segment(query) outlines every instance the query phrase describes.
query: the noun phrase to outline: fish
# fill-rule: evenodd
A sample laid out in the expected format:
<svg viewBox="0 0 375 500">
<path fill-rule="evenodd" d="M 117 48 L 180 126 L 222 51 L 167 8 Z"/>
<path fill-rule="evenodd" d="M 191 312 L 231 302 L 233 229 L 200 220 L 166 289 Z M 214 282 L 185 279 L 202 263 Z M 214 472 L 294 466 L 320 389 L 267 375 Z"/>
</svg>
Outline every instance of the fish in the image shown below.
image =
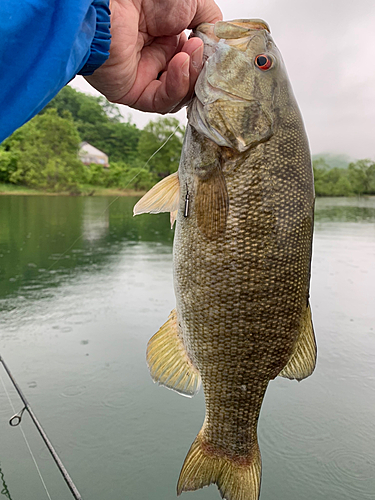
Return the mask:
<svg viewBox="0 0 375 500">
<path fill-rule="evenodd" d="M 314 189 L 310 150 L 303 120 L 292 89 L 282 57 L 271 36 L 268 24 L 261 19 L 239 19 L 199 25 L 193 32 L 204 41 L 204 65 L 195 85 L 195 95 L 188 107 L 188 120 L 178 171 L 156 184 L 134 207 L 134 214 L 170 212 L 171 222 L 176 224 L 173 247 L 173 266 L 176 306 L 165 323 L 150 340 L 147 347 L 147 361 L 153 381 L 187 396 L 193 396 L 203 386 L 206 410 L 204 422 L 185 459 L 177 485 L 177 495 L 215 483 L 224 499 L 231 500 L 257 500 L 260 494 L 261 458 L 257 435 L 258 418 L 269 382 L 279 376 L 299 381 L 311 375 L 316 365 L 317 349 L 309 302 L 314 208 Z"/>
</svg>

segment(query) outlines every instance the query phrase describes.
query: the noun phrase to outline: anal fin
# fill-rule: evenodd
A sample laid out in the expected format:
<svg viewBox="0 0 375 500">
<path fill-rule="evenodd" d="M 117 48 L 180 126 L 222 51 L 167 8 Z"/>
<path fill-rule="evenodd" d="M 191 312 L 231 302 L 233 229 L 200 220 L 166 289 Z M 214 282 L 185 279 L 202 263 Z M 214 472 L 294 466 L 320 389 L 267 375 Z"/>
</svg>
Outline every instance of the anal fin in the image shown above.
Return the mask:
<svg viewBox="0 0 375 500">
<path fill-rule="evenodd" d="M 192 363 L 188 355 L 178 332 L 177 310 L 173 310 L 170 315 L 167 321 L 150 340 L 147 347 L 147 361 L 152 379 L 156 382 L 178 392 L 183 395 L 190 397 L 194 396 L 199 390 L 201 381 L 199 372 Z"/>
<path fill-rule="evenodd" d="M 279 374 L 279 376 L 291 379 L 301 380 L 311 375 L 315 369 L 317 353 L 317 347 L 312 322 L 310 305 L 308 305 L 302 320 L 299 336 L 292 355 L 287 364 Z"/>
</svg>

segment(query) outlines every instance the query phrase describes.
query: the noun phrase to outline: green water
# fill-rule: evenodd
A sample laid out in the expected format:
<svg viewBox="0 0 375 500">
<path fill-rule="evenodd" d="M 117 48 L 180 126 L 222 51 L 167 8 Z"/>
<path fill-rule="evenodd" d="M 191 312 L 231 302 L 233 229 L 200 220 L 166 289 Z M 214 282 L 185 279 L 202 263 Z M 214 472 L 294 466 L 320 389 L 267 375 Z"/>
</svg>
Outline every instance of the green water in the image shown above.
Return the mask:
<svg viewBox="0 0 375 500">
<path fill-rule="evenodd" d="M 136 199 L 120 198 L 107 208 L 114 198 L 89 198 L 2 196 L 0 202 L 0 352 L 13 372 L 85 500 L 173 500 L 178 476 L 184 457 L 204 419 L 204 401 L 201 393 L 192 400 L 152 384 L 145 362 L 145 349 L 148 339 L 166 319 L 174 304 L 172 280 L 172 234 L 167 215 L 131 217 Z M 259 438 L 263 461 L 262 500 L 367 500 L 375 497 L 375 198 L 363 199 L 322 199 L 317 201 L 311 300 L 319 351 L 318 365 L 314 375 L 301 383 L 280 379 L 271 382 L 263 406 L 259 426 Z M 13 412 L 0 379 L 0 499 L 41 500 L 48 498 L 19 429 L 10 427 L 7 422 Z M 64 500 L 72 497 L 28 417 L 24 414 L 23 427 L 52 499 Z M 193 500 L 218 500 L 220 496 L 215 486 L 182 495 Z M 23 407 L 0 365 L 0 373 L 16 411 Z"/>
</svg>

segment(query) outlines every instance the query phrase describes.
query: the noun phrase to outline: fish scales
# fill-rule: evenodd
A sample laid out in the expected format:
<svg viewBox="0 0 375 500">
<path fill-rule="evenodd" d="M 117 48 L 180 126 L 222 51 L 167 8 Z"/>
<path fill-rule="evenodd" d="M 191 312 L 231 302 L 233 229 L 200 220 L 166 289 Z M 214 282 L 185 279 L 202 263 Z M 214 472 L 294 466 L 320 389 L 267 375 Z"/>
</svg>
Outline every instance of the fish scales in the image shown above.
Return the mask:
<svg viewBox="0 0 375 500">
<path fill-rule="evenodd" d="M 235 200 L 231 204 L 225 232 L 214 240 L 202 240 L 194 213 L 194 192 L 191 193 L 191 217 L 177 226 L 174 248 L 174 264 L 177 298 L 177 307 L 187 349 L 202 378 L 206 401 L 207 415 L 205 434 L 210 442 L 219 445 L 234 456 L 247 454 L 256 433 L 256 424 L 267 383 L 280 372 L 288 360 L 297 337 L 303 309 L 307 302 L 311 237 L 311 224 L 303 224 L 304 217 L 311 218 L 312 201 L 308 210 L 297 218 L 291 215 L 300 201 L 300 194 L 293 195 L 286 182 L 284 191 L 276 193 L 269 180 L 279 168 L 277 145 L 271 138 L 259 160 L 252 161 L 251 153 L 242 164 L 242 169 L 238 168 L 226 177 L 229 200 Z M 183 186 L 184 177 L 182 168 L 180 179 Z M 287 181 L 290 176 L 284 172 L 283 177 Z M 294 178 L 295 172 L 293 163 L 291 169 Z M 238 436 L 248 436 L 245 441 Z M 302 249 L 296 255 L 295 248 Z M 266 383 L 257 383 L 262 378 Z M 227 428 L 226 432 L 221 431 L 223 426 Z"/>
<path fill-rule="evenodd" d="M 185 460 L 178 484 L 178 493 L 216 483 L 224 498 L 231 500 L 257 500 L 260 489 L 261 460 L 257 439 L 257 422 L 268 382 L 279 375 L 300 380 L 311 374 L 315 365 L 316 347 L 308 303 L 313 222 L 314 192 L 309 147 L 301 116 L 293 95 L 280 55 L 273 43 L 266 24 L 259 20 L 243 20 L 199 27 L 196 32 L 205 42 L 209 56 L 196 87 L 197 96 L 189 107 L 188 122 L 178 174 L 169 182 L 171 195 L 170 212 L 178 211 L 173 255 L 176 309 L 168 321 L 149 343 L 148 360 L 153 380 L 190 396 L 198 389 L 198 378 L 202 381 L 206 406 L 205 421 Z M 259 54 L 271 61 L 276 68 L 265 85 L 262 70 L 253 64 Z M 157 211 L 157 200 L 147 195 L 135 206 L 135 213 Z M 250 89 L 239 84 L 238 77 L 253 84 Z M 210 76 L 214 75 L 216 89 L 212 90 Z M 225 33 L 228 39 L 220 40 L 216 33 Z M 173 345 L 177 354 L 169 355 Z M 227 96 L 228 85 L 234 94 Z M 187 196 L 190 204 L 186 213 Z M 236 57 L 229 57 L 234 49 Z"/>
</svg>

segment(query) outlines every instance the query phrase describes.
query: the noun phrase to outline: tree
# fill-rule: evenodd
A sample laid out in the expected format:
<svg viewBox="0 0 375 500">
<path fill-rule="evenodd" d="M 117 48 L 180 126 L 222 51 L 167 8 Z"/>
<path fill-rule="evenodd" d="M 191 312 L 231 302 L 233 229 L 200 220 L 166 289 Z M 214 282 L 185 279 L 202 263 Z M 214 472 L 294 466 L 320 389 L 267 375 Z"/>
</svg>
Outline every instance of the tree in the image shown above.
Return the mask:
<svg viewBox="0 0 375 500">
<path fill-rule="evenodd" d="M 65 86 L 61 90 L 47 105 L 39 114 L 43 114 L 50 109 L 55 109 L 61 118 L 67 111 L 71 114 L 73 120 L 76 122 L 82 119 L 91 123 L 96 123 L 100 121 L 106 122 L 108 118 L 105 111 L 101 105 L 98 98 L 79 92 L 69 86 Z"/>
<path fill-rule="evenodd" d="M 331 168 L 329 166 L 323 158 L 319 158 L 313 162 L 313 164 L 315 191 L 318 196 L 350 196 L 354 194 L 354 190 L 349 178 L 347 169 L 337 167 Z"/>
<path fill-rule="evenodd" d="M 10 177 L 17 167 L 17 163 L 15 154 L 11 150 L 7 150 L 3 145 L 0 145 L 0 182 L 9 183 Z"/>
<path fill-rule="evenodd" d="M 354 163 L 350 163 L 348 169 L 349 175 L 349 179 L 355 193 L 359 195 L 366 194 L 375 194 L 375 163 L 368 159 L 359 160 Z"/>
<path fill-rule="evenodd" d="M 103 122 L 92 123 L 81 121 L 76 124 L 82 139 L 103 151 L 109 156 L 109 162 L 123 161 L 128 162 L 135 158 L 137 154 L 137 150 L 138 142 L 141 131 L 136 126 L 129 123 L 114 123 L 109 121 Z"/>
<path fill-rule="evenodd" d="M 108 183 L 108 187 L 115 186 L 123 189 L 146 190 L 150 189 L 154 183 L 154 178 L 150 171 L 146 169 L 140 164 L 136 162 L 132 165 L 128 165 L 119 161 L 118 163 L 112 163 L 110 169 Z"/>
<path fill-rule="evenodd" d="M 85 176 L 85 168 L 77 157 L 78 146 L 80 138 L 70 114 L 66 112 L 65 117 L 60 117 L 55 109 L 51 109 L 41 115 L 38 115 L 18 130 L 9 138 L 5 142 L 5 147 L 10 149 L 16 161 L 16 167 L 9 177 L 9 182 L 58 191 L 77 189 Z"/>
<path fill-rule="evenodd" d="M 85 141 L 102 150 L 108 155 L 111 162 L 124 161 L 126 162 L 136 157 L 138 142 L 141 132 L 135 125 L 128 122 L 124 122 L 118 106 L 109 102 L 102 97 L 89 96 L 67 86 L 62 89 L 48 105 L 46 109 L 56 109 L 59 116 L 63 116 L 64 112 L 69 111 L 72 117 L 75 122 L 82 141 Z"/>
<path fill-rule="evenodd" d="M 147 163 L 150 170 L 157 178 L 162 178 L 174 172 L 178 169 L 182 146 L 183 142 L 184 128 L 177 119 L 164 117 L 154 121 L 150 121 L 144 128 L 139 139 L 138 148 L 139 158 L 142 162 Z M 161 149 L 156 153 L 159 148 Z"/>
</svg>

